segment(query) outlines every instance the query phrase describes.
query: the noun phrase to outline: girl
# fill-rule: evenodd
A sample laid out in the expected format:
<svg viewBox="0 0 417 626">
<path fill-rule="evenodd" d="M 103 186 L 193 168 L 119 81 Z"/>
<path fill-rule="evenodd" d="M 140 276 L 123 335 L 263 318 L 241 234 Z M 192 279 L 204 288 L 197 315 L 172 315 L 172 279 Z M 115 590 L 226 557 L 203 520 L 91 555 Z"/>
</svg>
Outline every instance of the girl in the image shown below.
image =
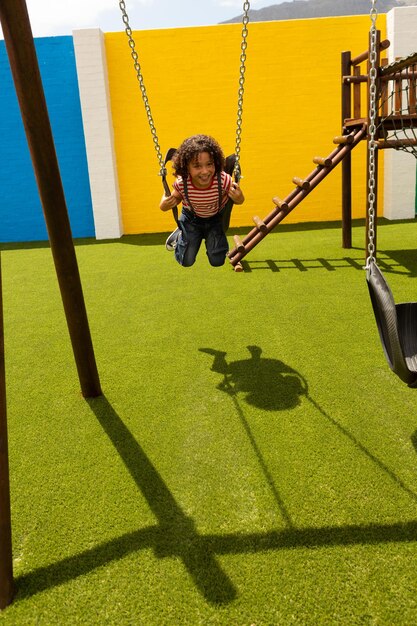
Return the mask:
<svg viewBox="0 0 417 626">
<path fill-rule="evenodd" d="M 205 135 L 195 135 L 184 140 L 172 159 L 176 179 L 170 196 L 163 196 L 159 208 L 164 211 L 171 210 L 182 201 L 182 208 L 178 227 L 167 239 L 166 246 L 168 250 L 175 250 L 175 259 L 183 266 L 190 266 L 194 263 L 202 241 L 204 238 L 208 259 L 212 266 L 223 266 L 229 248 L 222 219 L 227 203 L 242 204 L 245 198 L 238 184 L 232 181 L 231 175 L 224 171 L 225 161 L 221 147 L 212 137 Z"/>
</svg>

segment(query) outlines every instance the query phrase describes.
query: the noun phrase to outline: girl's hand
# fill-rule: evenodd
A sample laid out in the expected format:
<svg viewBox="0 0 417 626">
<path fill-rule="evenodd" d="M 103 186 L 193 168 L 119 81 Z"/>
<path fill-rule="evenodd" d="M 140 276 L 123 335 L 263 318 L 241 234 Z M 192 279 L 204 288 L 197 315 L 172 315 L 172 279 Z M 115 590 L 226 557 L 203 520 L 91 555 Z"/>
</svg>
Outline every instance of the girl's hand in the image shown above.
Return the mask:
<svg viewBox="0 0 417 626">
<path fill-rule="evenodd" d="M 233 201 L 236 204 L 242 204 L 244 201 L 244 196 L 239 186 L 236 182 L 232 182 L 228 195 Z"/>
<path fill-rule="evenodd" d="M 176 206 L 178 205 L 179 201 L 178 197 L 172 193 L 170 196 L 163 195 L 160 204 L 160 208 L 162 211 L 166 211 L 171 210 Z"/>
</svg>

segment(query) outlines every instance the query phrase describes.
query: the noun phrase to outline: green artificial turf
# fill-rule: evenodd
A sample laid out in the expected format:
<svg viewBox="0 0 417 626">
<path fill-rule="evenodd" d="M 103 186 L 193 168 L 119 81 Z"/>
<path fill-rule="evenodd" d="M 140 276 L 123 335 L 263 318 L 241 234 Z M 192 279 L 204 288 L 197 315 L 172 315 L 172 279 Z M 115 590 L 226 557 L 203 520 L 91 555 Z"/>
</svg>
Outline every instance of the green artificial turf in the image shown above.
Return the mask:
<svg viewBox="0 0 417 626">
<path fill-rule="evenodd" d="M 369 301 L 364 270 L 364 230 L 361 223 L 354 228 L 354 248 L 343 251 L 339 227 L 281 227 L 248 255 L 244 273 L 235 274 L 228 265 L 211 269 L 202 250 L 194 268 L 180 268 L 163 246 L 165 236 L 127 236 L 116 242 L 79 241 L 76 250 L 104 397 L 85 401 L 81 395 L 50 251 L 46 246 L 3 246 L 2 256 L 15 588 L 15 602 L 0 614 L 1 624 L 233 625 L 344 624 L 417 624 L 417 394 L 398 380 L 385 363 Z M 417 299 L 417 222 L 383 224 L 378 231 L 380 261 L 397 301 Z"/>
</svg>

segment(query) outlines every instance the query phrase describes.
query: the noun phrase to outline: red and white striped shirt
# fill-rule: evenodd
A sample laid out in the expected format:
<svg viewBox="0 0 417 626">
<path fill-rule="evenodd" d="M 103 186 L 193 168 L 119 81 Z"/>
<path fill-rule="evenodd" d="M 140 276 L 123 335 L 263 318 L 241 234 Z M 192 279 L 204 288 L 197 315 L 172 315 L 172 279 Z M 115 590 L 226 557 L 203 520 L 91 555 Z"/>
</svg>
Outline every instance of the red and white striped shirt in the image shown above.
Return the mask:
<svg viewBox="0 0 417 626">
<path fill-rule="evenodd" d="M 201 189 L 194 186 L 189 175 L 187 179 L 187 188 L 189 200 L 192 206 L 190 206 L 185 194 L 184 186 L 184 182 L 181 176 L 178 176 L 173 185 L 175 190 L 181 195 L 183 207 L 195 213 L 198 217 L 207 218 L 216 214 L 226 205 L 228 198 L 228 193 L 232 183 L 232 179 L 230 175 L 223 171 L 221 173 L 221 190 L 222 194 L 221 205 L 219 208 L 219 192 L 217 175 L 214 175 L 210 186 L 206 189 Z"/>
</svg>

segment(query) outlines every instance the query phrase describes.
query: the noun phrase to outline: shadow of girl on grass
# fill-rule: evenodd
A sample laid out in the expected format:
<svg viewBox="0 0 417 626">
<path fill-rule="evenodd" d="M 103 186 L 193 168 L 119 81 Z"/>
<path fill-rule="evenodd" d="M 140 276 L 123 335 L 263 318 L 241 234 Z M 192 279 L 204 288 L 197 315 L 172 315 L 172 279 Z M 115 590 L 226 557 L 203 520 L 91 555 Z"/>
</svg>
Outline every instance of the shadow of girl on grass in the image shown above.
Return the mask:
<svg viewBox="0 0 417 626">
<path fill-rule="evenodd" d="M 264 410 L 272 411 L 290 409 L 299 405 L 301 401 L 300 397 L 307 394 L 307 383 L 300 374 L 278 359 L 262 358 L 262 349 L 255 345 L 250 345 L 246 347 L 250 354 L 249 358 L 230 362 L 226 360 L 226 352 L 208 348 L 200 348 L 199 350 L 214 357 L 211 370 L 223 375 L 223 380 L 217 385 L 218 389 L 232 396 L 243 393 L 244 399 L 248 404 Z"/>
</svg>

